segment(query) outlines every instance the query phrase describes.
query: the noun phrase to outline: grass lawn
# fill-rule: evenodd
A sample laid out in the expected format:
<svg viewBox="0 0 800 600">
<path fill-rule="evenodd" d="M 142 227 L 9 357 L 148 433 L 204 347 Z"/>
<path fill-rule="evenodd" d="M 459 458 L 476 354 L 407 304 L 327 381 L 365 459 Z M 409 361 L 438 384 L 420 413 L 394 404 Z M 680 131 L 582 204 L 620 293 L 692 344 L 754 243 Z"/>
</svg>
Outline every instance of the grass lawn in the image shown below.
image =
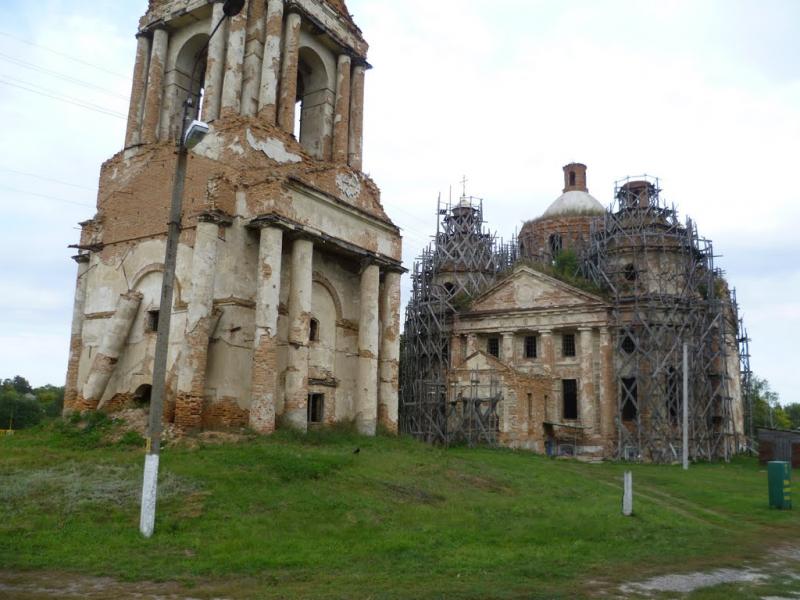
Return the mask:
<svg viewBox="0 0 800 600">
<path fill-rule="evenodd" d="M 149 541 L 139 537 L 138 520 L 143 451 L 138 445 L 103 443 L 103 425 L 82 431 L 68 424 L 51 424 L 0 439 L 0 569 L 66 571 L 132 580 L 177 580 L 191 586 L 203 581 L 225 581 L 226 597 L 297 598 L 575 598 L 590 594 L 594 586 L 659 572 L 733 564 L 800 535 L 800 511 L 772 511 L 767 506 L 766 474 L 753 459 L 738 459 L 729 464 L 699 464 L 684 473 L 678 466 L 591 464 L 549 459 L 524 452 L 483 449 L 436 449 L 405 438 L 363 438 L 344 430 L 297 435 L 287 432 L 233 444 L 167 448 L 163 453 L 156 534 Z M 627 519 L 620 514 L 622 472 L 629 467 L 634 472 L 635 516 Z"/>
</svg>

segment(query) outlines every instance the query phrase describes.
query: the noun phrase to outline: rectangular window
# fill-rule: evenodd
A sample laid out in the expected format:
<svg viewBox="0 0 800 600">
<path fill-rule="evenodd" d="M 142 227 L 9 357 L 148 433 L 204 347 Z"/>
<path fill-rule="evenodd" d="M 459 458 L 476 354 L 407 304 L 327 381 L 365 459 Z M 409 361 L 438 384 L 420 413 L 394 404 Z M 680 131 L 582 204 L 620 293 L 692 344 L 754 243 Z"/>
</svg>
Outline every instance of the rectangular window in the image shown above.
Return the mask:
<svg viewBox="0 0 800 600">
<path fill-rule="evenodd" d="M 575 334 L 562 334 L 562 356 L 567 357 L 576 357 Z"/>
<path fill-rule="evenodd" d="M 307 415 L 308 423 L 322 423 L 324 418 L 324 402 L 325 394 L 312 393 L 308 394 Z"/>
<path fill-rule="evenodd" d="M 527 400 L 528 416 L 529 422 L 532 417 L 533 409 L 533 397 L 532 393 L 528 392 L 527 395 Z"/>
<path fill-rule="evenodd" d="M 524 340 L 524 350 L 525 358 L 537 358 L 537 340 L 536 336 L 526 336 Z"/>
<path fill-rule="evenodd" d="M 499 357 L 499 337 L 490 337 L 487 341 L 487 353 L 495 357 Z"/>
<path fill-rule="evenodd" d="M 573 379 L 562 380 L 563 404 L 563 418 L 566 420 L 574 420 L 578 418 L 577 380 Z"/>
<path fill-rule="evenodd" d="M 146 330 L 149 332 L 158 332 L 159 310 L 152 310 L 147 312 L 146 319 Z"/>
<path fill-rule="evenodd" d="M 638 415 L 638 388 L 636 378 L 621 378 L 622 410 L 622 421 L 635 421 Z"/>
</svg>

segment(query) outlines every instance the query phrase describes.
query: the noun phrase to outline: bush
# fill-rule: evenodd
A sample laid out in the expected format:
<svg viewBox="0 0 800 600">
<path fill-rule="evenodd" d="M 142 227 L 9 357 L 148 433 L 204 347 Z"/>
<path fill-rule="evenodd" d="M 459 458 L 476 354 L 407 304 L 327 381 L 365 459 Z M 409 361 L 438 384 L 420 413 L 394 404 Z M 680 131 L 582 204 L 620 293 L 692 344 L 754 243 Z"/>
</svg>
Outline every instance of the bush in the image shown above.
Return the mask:
<svg viewBox="0 0 800 600">
<path fill-rule="evenodd" d="M 38 424 L 44 416 L 44 410 L 35 398 L 28 398 L 20 394 L 16 390 L 9 388 L 4 388 L 0 393 L 0 429 L 21 429 Z"/>
</svg>

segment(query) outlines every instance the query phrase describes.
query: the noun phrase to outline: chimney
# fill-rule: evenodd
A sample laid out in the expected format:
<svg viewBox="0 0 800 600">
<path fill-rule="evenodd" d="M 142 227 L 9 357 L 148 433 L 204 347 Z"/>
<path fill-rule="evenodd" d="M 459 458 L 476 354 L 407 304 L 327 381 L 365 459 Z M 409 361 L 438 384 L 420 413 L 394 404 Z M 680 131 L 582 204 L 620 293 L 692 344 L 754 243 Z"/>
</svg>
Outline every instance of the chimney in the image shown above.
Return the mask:
<svg viewBox="0 0 800 600">
<path fill-rule="evenodd" d="M 579 163 L 571 163 L 563 167 L 565 185 L 563 192 L 576 191 L 589 192 L 586 183 L 586 165 Z"/>
</svg>

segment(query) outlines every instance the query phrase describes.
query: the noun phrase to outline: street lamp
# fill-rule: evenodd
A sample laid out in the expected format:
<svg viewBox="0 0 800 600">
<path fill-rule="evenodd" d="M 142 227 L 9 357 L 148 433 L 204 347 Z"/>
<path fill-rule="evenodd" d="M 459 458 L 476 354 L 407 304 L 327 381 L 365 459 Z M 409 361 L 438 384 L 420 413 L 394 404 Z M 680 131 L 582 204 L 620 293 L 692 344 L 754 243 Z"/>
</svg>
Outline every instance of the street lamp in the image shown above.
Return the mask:
<svg viewBox="0 0 800 600">
<path fill-rule="evenodd" d="M 140 532 L 146 537 L 151 537 L 154 530 L 158 472 L 164 395 L 166 384 L 166 368 L 178 245 L 181 228 L 181 217 L 188 151 L 202 140 L 209 128 L 207 124 L 196 119 L 195 98 L 193 91 L 196 70 L 211 39 L 226 19 L 240 13 L 246 0 L 225 0 L 223 7 L 223 16 L 212 31 L 205 45 L 196 55 L 187 96 L 185 100 L 177 151 L 177 160 L 174 178 L 166 248 L 154 363 L 148 438 L 144 469 L 140 521 Z"/>
</svg>

